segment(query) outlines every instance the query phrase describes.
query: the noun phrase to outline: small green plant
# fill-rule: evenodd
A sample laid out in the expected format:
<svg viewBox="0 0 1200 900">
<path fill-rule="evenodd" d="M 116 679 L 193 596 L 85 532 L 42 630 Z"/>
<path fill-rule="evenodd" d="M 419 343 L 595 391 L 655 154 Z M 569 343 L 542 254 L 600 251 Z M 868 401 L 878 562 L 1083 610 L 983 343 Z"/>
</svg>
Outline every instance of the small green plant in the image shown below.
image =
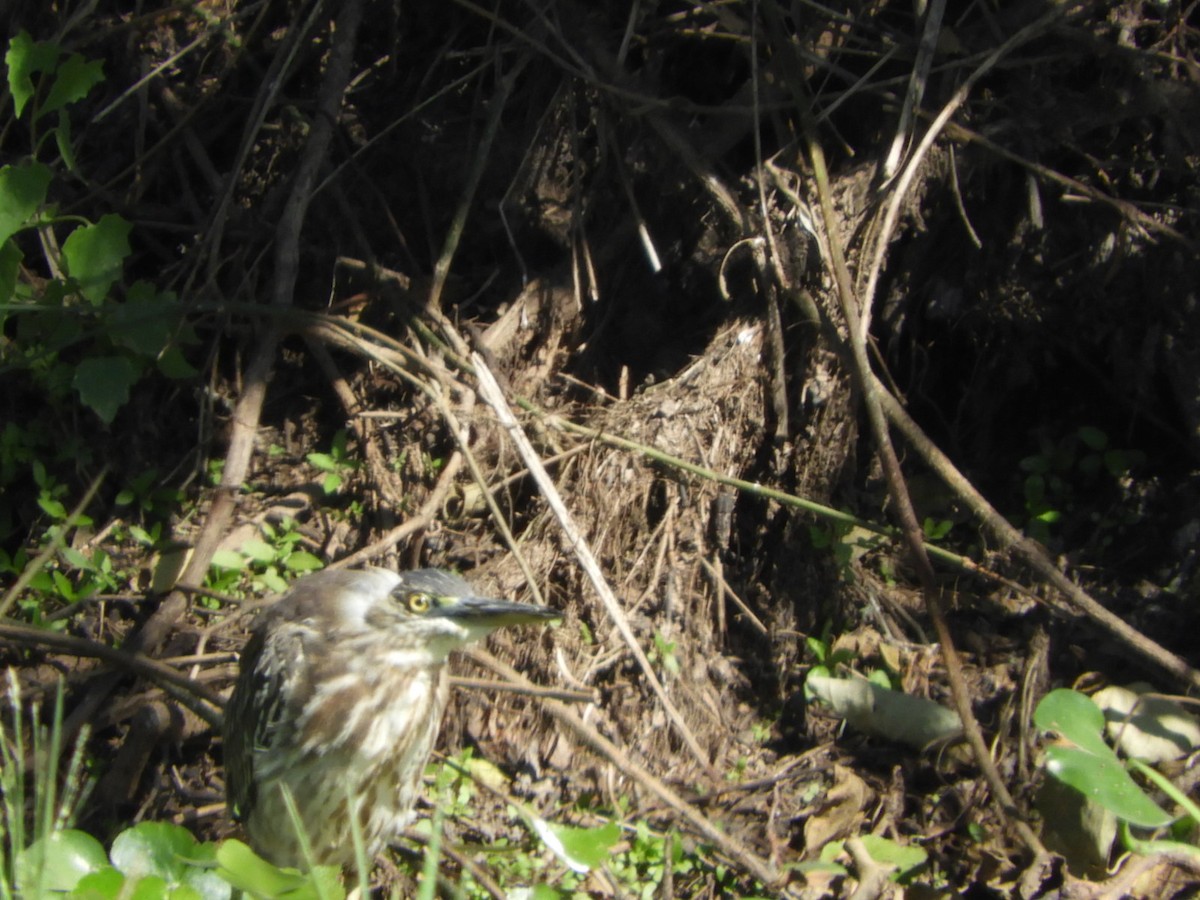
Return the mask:
<svg viewBox="0 0 1200 900">
<path fill-rule="evenodd" d="M 116 591 L 127 579 L 127 575 L 115 567 L 112 557 L 100 546 L 76 549 L 67 539 L 73 529 L 92 526 L 92 519 L 79 511 L 69 512 L 62 499 L 67 490 L 50 476 L 38 460 L 31 465 L 38 490 L 38 504 L 43 512 L 44 527 L 39 540 L 43 550 L 32 559 L 26 549 L 18 549 L 12 555 L 0 550 L 0 573 L 26 579 L 23 590 L 15 596 L 15 604 L 24 619 L 40 627 L 65 628 L 67 621 L 53 616 L 65 606 L 85 600 L 99 593 Z"/>
<path fill-rule="evenodd" d="M 183 499 L 182 492 L 161 484 L 158 469 L 150 469 L 132 480 L 127 487 L 120 491 L 115 499 L 116 505 L 133 508 L 142 519 L 164 519 Z"/>
<path fill-rule="evenodd" d="M 954 525 L 953 521 L 942 519 L 935 519 L 931 517 L 925 517 L 922 524 L 922 528 L 925 541 L 931 543 L 944 539 L 952 529 Z"/>
<path fill-rule="evenodd" d="M 660 632 L 656 631 L 653 638 L 653 646 L 647 651 L 647 659 L 654 665 L 660 666 L 662 670 L 672 677 L 678 676 L 681 670 L 677 654 L 678 648 L 678 642 L 669 640 Z"/>
<path fill-rule="evenodd" d="M 323 560 L 298 546 L 304 540 L 293 519 L 286 518 L 277 527 L 265 522 L 259 527 L 267 540 L 253 539 L 245 542 L 239 550 L 220 550 L 214 554 L 207 584 L 214 590 L 227 593 L 239 590 L 247 576 L 252 587 L 260 591 L 279 593 L 287 589 L 289 578 L 323 568 Z"/>
<path fill-rule="evenodd" d="M 1034 721 L 1040 731 L 1054 737 L 1045 749 L 1045 770 L 1050 777 L 1077 792 L 1086 804 L 1096 807 L 1117 820 L 1125 849 L 1141 853 L 1169 852 L 1186 854 L 1200 863 L 1200 849 L 1194 843 L 1183 843 L 1175 838 L 1193 833 L 1200 821 L 1200 807 L 1149 764 L 1132 757 L 1122 760 L 1106 739 L 1106 720 L 1104 712 L 1087 696 L 1069 689 L 1057 689 L 1046 695 L 1035 709 Z M 1184 811 L 1182 816 L 1172 815 L 1162 808 L 1134 778 L 1134 774 L 1144 778 Z M 1152 722 L 1152 732 L 1171 734 L 1173 729 L 1160 720 Z M 1159 832 L 1159 836 L 1150 839 L 1139 836 L 1139 830 L 1142 834 Z M 1104 858 L 1109 850 L 1103 845 L 1098 855 Z M 1171 832 L 1163 837 L 1160 830 L 1168 828 Z"/>
<path fill-rule="evenodd" d="M 806 645 L 814 661 L 805 677 L 805 698 L 810 702 L 818 698 L 817 694 L 809 683 L 809 678 L 826 679 L 835 679 L 845 677 L 847 671 L 851 669 L 857 657 L 851 650 L 844 648 L 833 649 L 836 642 L 832 637 L 832 625 L 827 622 L 820 637 L 811 635 L 806 638 Z M 862 676 L 868 681 L 886 690 L 897 690 L 899 686 L 885 657 L 883 667 L 869 667 Z"/>
<path fill-rule="evenodd" d="M 866 528 L 846 522 L 834 521 L 824 525 L 809 525 L 810 541 L 814 549 L 831 551 L 843 581 L 851 584 L 855 579 L 854 565 L 870 552 L 888 544 L 888 538 Z"/>
<path fill-rule="evenodd" d="M 306 456 L 307 461 L 325 474 L 322 480 L 322 488 L 327 495 L 336 493 L 351 474 L 360 468 L 360 462 L 351 458 L 347 450 L 348 434 L 344 429 L 338 431 L 334 436 L 329 453 L 312 452 Z"/>
<path fill-rule="evenodd" d="M 853 653 L 846 649 L 833 649 L 832 632 L 832 625 L 827 623 L 820 637 L 811 635 L 806 638 L 806 645 L 814 661 L 806 677 L 815 675 L 821 677 L 835 677 L 839 667 L 849 664 L 855 658 Z M 806 699 L 811 700 L 815 698 L 806 684 L 805 691 Z"/>
<path fill-rule="evenodd" d="M 1144 463 L 1144 454 L 1139 451 L 1112 448 L 1104 431 L 1091 426 L 1081 426 L 1057 441 L 1044 436 L 1039 437 L 1039 451 L 1020 460 L 1019 467 L 1023 473 L 1024 527 L 1030 537 L 1052 546 L 1060 528 L 1071 518 L 1077 515 L 1081 498 L 1094 496 L 1100 488 L 1115 489 L 1119 481 L 1127 476 L 1131 468 Z M 1129 513 L 1122 504 L 1117 504 L 1117 517 L 1110 521 L 1102 519 L 1089 524 L 1100 534 L 1102 543 L 1109 542 L 1118 526 L 1129 524 Z"/>
<path fill-rule="evenodd" d="M 901 844 L 880 835 L 864 834 L 859 837 L 863 847 L 875 863 L 892 869 L 888 880 L 901 885 L 909 885 L 924 871 L 928 863 L 928 853 L 919 846 Z M 810 872 L 820 871 L 840 875 L 848 874 L 849 870 L 846 864 L 852 858 L 845 848 L 846 840 L 837 840 L 823 846 L 818 861 L 801 865 L 801 871 Z"/>
</svg>

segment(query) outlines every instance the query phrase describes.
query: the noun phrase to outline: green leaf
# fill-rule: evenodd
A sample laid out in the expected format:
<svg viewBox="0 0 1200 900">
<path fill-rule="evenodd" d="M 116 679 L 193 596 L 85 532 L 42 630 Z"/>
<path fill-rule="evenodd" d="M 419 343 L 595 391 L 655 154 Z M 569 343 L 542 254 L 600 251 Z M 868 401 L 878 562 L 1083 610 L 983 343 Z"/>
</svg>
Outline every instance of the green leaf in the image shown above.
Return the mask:
<svg viewBox="0 0 1200 900">
<path fill-rule="evenodd" d="M 96 306 L 106 298 L 111 287 L 122 275 L 124 259 L 131 254 L 128 238 L 132 225 L 117 214 L 106 214 L 96 224 L 78 227 L 67 238 L 63 245 L 63 253 L 68 272 L 76 281 L 83 296 Z"/>
<path fill-rule="evenodd" d="M 889 865 L 894 865 L 897 870 L 892 877 L 894 881 L 913 877 L 928 860 L 928 854 L 923 848 L 913 845 L 903 845 L 878 835 L 866 834 L 861 839 L 873 860 Z"/>
<path fill-rule="evenodd" d="M 43 493 L 37 499 L 38 504 L 46 514 L 57 520 L 64 520 L 67 516 L 67 511 L 64 505 L 59 501 L 48 495 Z"/>
<path fill-rule="evenodd" d="M 113 864 L 128 876 L 161 878 L 172 900 L 195 897 L 199 900 L 228 900 L 232 893 L 230 885 L 210 866 L 204 865 L 215 860 L 216 850 L 212 845 L 198 843 L 192 834 L 181 826 L 159 822 L 144 822 L 122 832 L 113 842 L 111 854 Z M 143 889 L 143 884 L 138 882 L 138 896 Z M 151 896 L 169 896 L 156 893 Z"/>
<path fill-rule="evenodd" d="M 1102 734 L 1106 721 L 1103 712 L 1085 695 L 1071 689 L 1056 689 L 1047 694 L 1039 703 L 1034 712 L 1034 723 L 1042 731 L 1056 733 L 1085 750 L 1099 756 L 1106 756 L 1116 759 L 1115 754 L 1104 740 Z"/>
<path fill-rule="evenodd" d="M 82 877 L 107 865 L 108 859 L 101 844 L 89 834 L 78 830 L 64 830 L 51 833 L 48 837 L 40 839 L 16 855 L 15 873 L 20 895 L 32 896 L 32 887 L 39 886 L 45 891 L 71 891 Z"/>
<path fill-rule="evenodd" d="M 173 379 L 191 378 L 198 374 L 198 370 L 188 362 L 177 344 L 171 343 L 163 349 L 156 362 L 159 370 L 164 376 Z"/>
<path fill-rule="evenodd" d="M 885 670 L 879 669 L 871 669 L 867 675 L 867 681 L 880 687 L 886 690 L 894 690 L 891 678 Z"/>
<path fill-rule="evenodd" d="M 1107 445 L 1108 441 L 1107 435 L 1101 429 L 1091 426 L 1082 426 L 1076 431 L 1080 439 L 1089 449 L 1098 452 L 1104 450 Z"/>
<path fill-rule="evenodd" d="M 55 80 L 40 110 L 39 115 L 53 112 L 84 98 L 92 88 L 104 80 L 102 60 L 85 60 L 80 54 L 72 54 L 58 66 Z"/>
<path fill-rule="evenodd" d="M 44 203 L 52 174 L 50 169 L 41 163 L 31 162 L 19 166 L 7 165 L 0 168 L 0 243 L 6 242 L 12 235 L 30 223 L 39 208 Z"/>
<path fill-rule="evenodd" d="M 344 900 L 345 893 L 340 884 L 337 867 L 318 867 L 307 877 L 292 869 L 281 869 L 260 858 L 244 843 L 232 839 L 225 842 L 215 851 L 219 874 L 235 888 L 260 897 L 288 898 L 292 900 L 317 900 L 318 896 L 330 900 Z"/>
<path fill-rule="evenodd" d="M 111 866 L 107 866 L 97 871 L 83 876 L 75 886 L 70 895 L 71 900 L 115 900 L 124 896 L 122 892 L 126 880 L 123 874 Z"/>
<path fill-rule="evenodd" d="M 530 823 L 545 845 L 550 849 L 572 870 L 582 874 L 600 866 L 608 861 L 612 848 L 620 837 L 620 826 L 613 821 L 593 830 L 551 823 L 537 816 L 530 816 Z"/>
<path fill-rule="evenodd" d="M 928 854 L 920 847 L 902 845 L 881 836 L 866 834 L 859 837 L 872 860 L 896 868 L 889 876 L 891 881 L 902 881 L 910 879 L 915 876 L 928 859 Z M 804 871 L 846 872 L 845 868 L 834 862 L 845 851 L 845 840 L 831 841 L 823 847 L 820 854 L 820 864 L 824 866 L 836 866 L 836 869 L 807 867 Z"/>
<path fill-rule="evenodd" d="M 1103 455 L 1103 462 L 1106 469 L 1111 476 L 1115 478 L 1119 478 L 1125 475 L 1129 470 L 1131 466 L 1131 461 L 1129 456 L 1125 451 L 1119 450 L 1107 450 Z"/>
<path fill-rule="evenodd" d="M 936 541 L 944 538 L 953 526 L 953 522 L 946 520 L 936 520 L 931 517 L 926 517 L 923 522 L 922 526 L 925 537 L 929 541 Z"/>
<path fill-rule="evenodd" d="M 1036 475 L 1044 475 L 1049 473 L 1051 469 L 1051 461 L 1044 455 L 1039 454 L 1026 457 L 1021 460 L 1018 465 L 1021 471 Z"/>
<path fill-rule="evenodd" d="M 1142 827 L 1160 827 L 1169 824 L 1173 818 L 1144 793 L 1115 756 L 1108 758 L 1098 756 L 1076 747 L 1053 745 L 1046 749 L 1046 770 L 1055 778 L 1071 787 L 1123 820 Z"/>
<path fill-rule="evenodd" d="M 131 286 L 123 303 L 112 305 L 108 325 L 108 333 L 115 343 L 146 357 L 157 358 L 170 341 L 180 315 L 177 298 L 171 293 L 158 294 L 148 282 L 140 281 Z"/>
<path fill-rule="evenodd" d="M 58 124 L 53 133 L 56 145 L 62 159 L 68 170 L 76 175 L 80 175 L 72 146 L 70 118 L 65 110 L 60 110 L 58 114 Z"/>
<path fill-rule="evenodd" d="M 306 455 L 307 461 L 314 466 L 323 471 L 332 472 L 337 471 L 338 467 L 338 463 L 333 457 L 328 454 L 317 452 L 313 452 Z"/>
<path fill-rule="evenodd" d="M 1142 791 L 1103 738 L 1105 719 L 1102 711 L 1086 696 L 1068 689 L 1058 689 L 1046 695 L 1035 710 L 1034 721 L 1038 729 L 1060 735 L 1069 744 L 1053 744 L 1046 749 L 1046 769 L 1053 777 L 1073 788 L 1121 819 L 1142 827 L 1162 827 L 1173 819 Z"/>
<path fill-rule="evenodd" d="M 324 563 L 322 559 L 306 551 L 298 550 L 288 555 L 283 565 L 290 571 L 295 573 L 315 571 L 324 568 Z"/>
<path fill-rule="evenodd" d="M 7 66 L 9 87 L 13 97 L 15 114 L 19 118 L 29 100 L 34 96 L 35 88 L 31 76 L 36 73 L 53 71 L 61 51 L 57 44 L 50 42 L 34 42 L 28 33 L 23 30 L 11 40 L 4 59 Z"/>
<path fill-rule="evenodd" d="M 278 551 L 273 547 L 263 541 L 256 539 L 251 539 L 241 545 L 240 550 L 242 554 L 257 562 L 264 563 L 270 563 L 274 561 L 278 555 Z"/>
<path fill-rule="evenodd" d="M 241 554 L 229 549 L 218 549 L 213 555 L 211 562 L 211 566 L 221 569 L 240 571 L 245 567 L 245 559 Z"/>
<path fill-rule="evenodd" d="M 264 571 L 255 576 L 255 581 L 264 586 L 272 593 L 282 593 L 286 591 L 288 587 L 287 581 L 282 577 L 274 566 L 268 566 Z"/>
<path fill-rule="evenodd" d="M 132 362 L 124 356 L 108 356 L 85 359 L 76 368 L 73 385 L 79 394 L 82 402 L 89 407 L 107 424 L 111 424 L 119 408 L 128 401 L 130 388 L 137 380 L 138 374 Z"/>
</svg>

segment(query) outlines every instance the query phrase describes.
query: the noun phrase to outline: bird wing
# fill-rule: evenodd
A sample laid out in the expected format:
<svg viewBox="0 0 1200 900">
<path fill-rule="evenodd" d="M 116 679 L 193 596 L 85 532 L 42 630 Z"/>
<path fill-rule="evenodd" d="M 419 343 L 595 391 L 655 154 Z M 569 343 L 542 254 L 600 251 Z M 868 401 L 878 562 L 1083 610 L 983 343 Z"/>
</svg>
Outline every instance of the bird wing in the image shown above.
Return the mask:
<svg viewBox="0 0 1200 900">
<path fill-rule="evenodd" d="M 304 653 L 302 628 L 278 626 L 258 628 L 242 652 L 239 676 L 227 708 L 224 740 L 227 792 L 230 807 L 235 818 L 246 819 L 255 803 L 258 785 L 272 776 L 263 770 L 265 761 L 271 758 L 270 751 L 277 746 L 289 746 L 295 719 L 291 706 L 297 696 L 296 672 L 305 670 L 302 661 Z"/>
</svg>

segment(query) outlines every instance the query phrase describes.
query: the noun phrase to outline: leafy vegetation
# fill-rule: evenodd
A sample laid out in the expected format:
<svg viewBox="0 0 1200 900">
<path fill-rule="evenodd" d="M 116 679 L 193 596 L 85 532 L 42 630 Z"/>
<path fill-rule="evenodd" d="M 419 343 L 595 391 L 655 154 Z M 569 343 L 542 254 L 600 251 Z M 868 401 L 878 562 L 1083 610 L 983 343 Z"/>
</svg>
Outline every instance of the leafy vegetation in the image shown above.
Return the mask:
<svg viewBox="0 0 1200 900">
<path fill-rule="evenodd" d="M 1163 775 L 1133 755 L 1123 762 L 1106 739 L 1106 715 L 1091 699 L 1075 690 L 1061 689 L 1049 692 L 1039 703 L 1033 718 L 1038 728 L 1054 738 L 1044 749 L 1046 774 L 1077 792 L 1082 803 L 1119 820 L 1123 848 L 1139 853 L 1181 852 L 1200 862 L 1200 844 L 1194 842 L 1200 822 L 1200 807 Z M 1174 729 L 1166 716 L 1158 716 L 1148 724 L 1154 734 L 1178 734 L 1179 755 L 1197 748 L 1194 741 Z M 1179 817 L 1166 811 L 1134 777 L 1136 773 L 1184 811 Z M 1124 737 L 1124 729 L 1139 730 L 1120 717 L 1115 720 L 1117 735 Z M 1101 859 L 1108 854 L 1111 831 L 1096 853 Z M 1149 832 L 1160 835 L 1150 839 L 1136 835 Z M 1180 837 L 1189 837 L 1193 840 L 1181 844 Z M 1173 716 L 1184 716 L 1181 709 Z M 1136 751 L 1139 744 L 1128 744 Z"/>
</svg>

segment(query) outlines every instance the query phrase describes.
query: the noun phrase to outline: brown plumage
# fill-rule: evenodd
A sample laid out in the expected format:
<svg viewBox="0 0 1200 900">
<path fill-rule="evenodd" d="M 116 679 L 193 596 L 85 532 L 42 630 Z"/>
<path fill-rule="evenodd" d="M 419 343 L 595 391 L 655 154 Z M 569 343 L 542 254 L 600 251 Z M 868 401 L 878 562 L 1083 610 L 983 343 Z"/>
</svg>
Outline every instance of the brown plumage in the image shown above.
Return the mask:
<svg viewBox="0 0 1200 900">
<path fill-rule="evenodd" d="M 250 843 L 262 856 L 279 865 L 306 866 L 307 861 L 284 801 L 284 788 L 292 793 L 316 864 L 348 864 L 354 859 L 350 816 L 359 821 L 369 859 L 409 823 L 424 767 L 435 740 L 448 695 L 446 658 L 455 649 L 506 625 L 549 621 L 559 615 L 548 608 L 474 596 L 469 584 L 452 573 L 430 569 L 402 573 L 373 569 L 320 572 L 299 579 L 282 598 L 262 612 L 242 656 L 239 677 L 227 707 L 224 742 L 228 805 L 232 814 L 243 821 Z"/>
</svg>

